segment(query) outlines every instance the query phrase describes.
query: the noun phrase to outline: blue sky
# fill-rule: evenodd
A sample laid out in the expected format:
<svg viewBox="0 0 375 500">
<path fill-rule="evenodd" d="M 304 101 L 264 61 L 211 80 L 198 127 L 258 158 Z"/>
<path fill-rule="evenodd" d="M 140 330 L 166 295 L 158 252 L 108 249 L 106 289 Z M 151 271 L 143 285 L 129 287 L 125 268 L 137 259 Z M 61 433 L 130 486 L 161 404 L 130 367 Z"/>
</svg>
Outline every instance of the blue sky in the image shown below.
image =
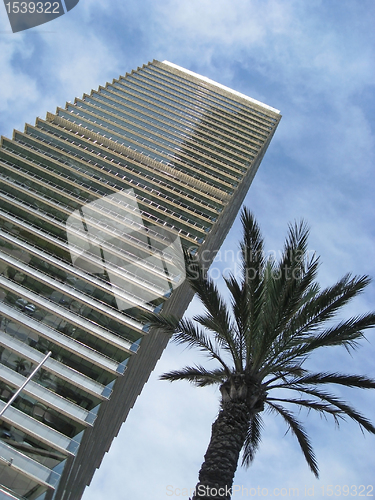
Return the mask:
<svg viewBox="0 0 375 500">
<path fill-rule="evenodd" d="M 370 0 L 129 0 L 80 0 L 79 4 L 67 14 L 43 26 L 16 34 L 11 32 L 5 9 L 0 5 L 0 134 L 10 137 L 14 128 L 23 130 L 24 125 L 91 90 L 153 59 L 167 60 L 196 72 L 281 110 L 283 118 L 246 199 L 246 203 L 254 212 L 262 227 L 267 250 L 277 252 L 281 250 L 288 222 L 304 218 L 311 227 L 310 248 L 321 255 L 320 280 L 323 286 L 331 284 L 348 271 L 375 276 L 374 225 L 374 169 L 375 3 Z M 194 488 L 218 406 L 218 391 L 191 388 L 186 383 L 170 384 L 157 380 L 161 373 L 196 360 L 196 355 L 171 345 L 167 349 L 85 495 L 83 500 L 131 500 L 185 498 L 183 488 Z M 364 436 L 354 423 L 343 423 L 338 431 L 332 422 L 301 414 L 311 435 L 321 470 L 321 478 L 318 482 L 309 471 L 294 439 L 278 419 L 267 418 L 262 447 L 251 469 L 238 471 L 235 483 L 246 488 L 267 488 L 270 497 L 274 488 L 299 488 L 299 496 L 304 496 L 305 488 L 314 488 L 314 497 L 321 497 L 326 485 L 371 485 L 375 479 L 374 436 Z M 375 343 L 373 330 L 353 357 L 340 350 L 326 350 L 309 362 L 316 369 L 333 369 L 375 376 L 374 358 Z M 342 390 L 340 395 L 347 397 L 369 416 L 375 415 L 375 394 Z M 346 310 L 347 315 L 360 313 L 374 308 L 375 284 Z M 237 220 L 223 246 L 231 249 L 241 233 Z M 197 311 L 199 304 L 194 301 L 189 312 Z M 242 498 L 240 491 L 233 498 Z"/>
</svg>

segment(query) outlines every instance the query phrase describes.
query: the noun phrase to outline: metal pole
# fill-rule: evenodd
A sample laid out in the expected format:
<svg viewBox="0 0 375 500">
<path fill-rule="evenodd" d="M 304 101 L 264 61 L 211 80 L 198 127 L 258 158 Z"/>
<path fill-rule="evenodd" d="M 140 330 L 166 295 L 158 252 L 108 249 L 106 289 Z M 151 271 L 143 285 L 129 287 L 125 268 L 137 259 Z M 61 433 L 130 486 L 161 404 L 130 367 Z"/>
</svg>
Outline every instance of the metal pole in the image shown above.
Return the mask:
<svg viewBox="0 0 375 500">
<path fill-rule="evenodd" d="M 41 367 L 50 356 L 52 353 L 50 350 L 45 356 L 43 359 L 33 371 L 27 378 L 23 384 L 22 384 L 0 412 L 0 417 L 2 416 L 7 409 L 17 397 Z"/>
</svg>

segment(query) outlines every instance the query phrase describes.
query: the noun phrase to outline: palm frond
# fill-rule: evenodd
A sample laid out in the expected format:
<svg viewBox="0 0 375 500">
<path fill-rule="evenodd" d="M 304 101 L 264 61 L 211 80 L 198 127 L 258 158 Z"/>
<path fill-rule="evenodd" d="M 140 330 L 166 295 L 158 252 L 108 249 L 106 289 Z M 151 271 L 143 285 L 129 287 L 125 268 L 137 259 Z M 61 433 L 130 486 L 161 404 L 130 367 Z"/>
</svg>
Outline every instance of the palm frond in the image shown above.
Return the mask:
<svg viewBox="0 0 375 500">
<path fill-rule="evenodd" d="M 300 307 L 302 298 L 312 283 L 316 275 L 318 264 L 318 259 L 307 259 L 307 242 L 309 231 L 305 223 L 301 220 L 300 224 L 295 223 L 294 226 L 289 226 L 289 232 L 285 243 L 282 257 L 279 263 L 277 263 L 272 274 L 273 278 L 272 298 L 269 302 L 273 309 L 274 327 L 276 335 L 282 331 L 287 323 Z"/>
<path fill-rule="evenodd" d="M 262 373 L 266 374 L 271 371 L 283 366 L 284 363 L 288 363 L 299 360 L 302 362 L 315 350 L 321 347 L 342 346 L 349 350 L 358 347 L 358 341 L 364 338 L 363 330 L 371 328 L 375 326 L 375 313 L 370 313 L 364 315 L 348 319 L 347 321 L 341 322 L 337 325 L 322 331 L 314 332 L 310 332 L 310 336 L 299 337 L 298 342 L 295 337 L 289 347 L 285 346 L 285 349 L 275 354 L 273 358 L 268 360 Z"/>
<path fill-rule="evenodd" d="M 242 258 L 242 274 L 243 284 L 252 281 L 255 285 L 259 283 L 262 278 L 265 260 L 264 249 L 264 241 L 261 233 L 260 228 L 251 212 L 245 207 L 244 208 L 241 213 L 241 222 L 243 230 L 243 236 L 240 247 Z"/>
<path fill-rule="evenodd" d="M 298 314 L 296 314 L 290 326 L 291 332 L 296 344 L 305 336 L 311 332 L 313 332 L 322 324 L 333 318 L 341 308 L 349 302 L 353 298 L 362 292 L 364 288 L 370 283 L 368 276 L 356 276 L 352 277 L 351 274 L 346 274 L 342 279 L 332 286 L 325 289 L 314 296 L 307 302 Z"/>
<path fill-rule="evenodd" d="M 309 439 L 303 427 L 300 422 L 296 419 L 292 413 L 277 404 L 270 401 L 266 401 L 270 408 L 282 416 L 288 426 L 296 437 L 307 462 L 311 470 L 318 479 L 319 476 L 319 471 L 315 455 Z"/>
<path fill-rule="evenodd" d="M 272 398 L 268 397 L 266 402 L 271 401 L 294 404 L 305 408 L 310 411 L 310 410 L 314 410 L 325 416 L 326 413 L 332 416 L 337 426 L 339 422 L 338 418 L 343 418 L 342 415 L 343 411 L 327 403 L 322 403 L 318 401 L 309 399 L 310 400 L 299 398 L 298 399 L 292 398 Z"/>
<path fill-rule="evenodd" d="M 373 327 L 375 323 L 375 315 L 366 315 L 361 323 L 355 324 L 355 320 L 360 318 L 353 318 L 346 324 L 340 324 L 335 327 L 322 332 L 317 329 L 333 317 L 348 301 L 363 291 L 370 281 L 367 276 L 353 277 L 348 273 L 334 285 L 316 294 L 304 304 L 300 311 L 296 313 L 283 337 L 289 339 L 283 349 L 276 349 L 272 355 L 266 360 L 269 366 L 273 364 L 277 365 L 307 354 L 318 347 L 330 345 L 342 345 L 347 348 L 356 347 L 358 339 L 362 337 L 361 329 Z"/>
<path fill-rule="evenodd" d="M 261 233 L 260 228 L 252 214 L 248 209 L 244 208 L 241 214 L 241 221 L 243 229 L 243 237 L 240 244 L 241 256 L 241 280 L 239 289 L 237 295 L 241 294 L 241 306 L 243 310 L 242 316 L 240 309 L 234 310 L 238 326 L 242 325 L 242 331 L 246 344 L 246 366 L 253 362 L 254 353 L 259 351 L 258 347 L 259 341 L 255 334 L 260 331 L 260 326 L 263 314 L 263 305 L 264 283 L 265 267 L 267 263 L 264 252 L 264 241 Z M 233 294 L 232 288 L 231 292 L 233 299 L 236 295 Z"/>
<path fill-rule="evenodd" d="M 268 389 L 279 387 L 285 388 L 289 385 L 293 385 L 293 387 L 300 385 L 334 384 L 342 385 L 348 387 L 354 387 L 366 389 L 375 389 L 375 380 L 369 378 L 361 375 L 350 375 L 335 373 L 324 372 L 322 373 L 310 373 L 296 378 L 290 379 L 286 383 L 275 385 L 268 385 Z"/>
<path fill-rule="evenodd" d="M 321 390 L 314 388 L 297 387 L 289 387 L 289 389 L 294 389 L 300 392 L 314 396 L 324 401 L 326 401 L 340 409 L 343 413 L 356 422 L 362 427 L 370 433 L 375 434 L 375 427 L 368 419 L 358 412 L 345 401 L 341 400 L 334 395 Z"/>
<path fill-rule="evenodd" d="M 313 258 L 308 261 L 307 254 L 307 243 L 309 230 L 305 223 L 301 220 L 300 224 L 295 223 L 293 226 L 289 226 L 289 232 L 286 240 L 282 257 L 276 268 L 275 281 L 275 288 L 276 296 L 274 302 L 277 306 L 276 330 L 280 331 L 285 328 L 283 326 L 293 316 L 300 307 L 301 299 L 313 281 L 316 275 L 318 264 L 318 259 Z"/>
<path fill-rule="evenodd" d="M 198 327 L 191 319 L 184 319 L 179 322 L 178 329 L 173 336 L 173 341 L 178 344 L 183 344 L 190 348 L 196 347 L 201 351 L 219 362 L 225 370 L 228 376 L 230 376 L 231 370 L 224 361 L 217 346 L 215 346 L 206 332 Z"/>
<path fill-rule="evenodd" d="M 270 258 L 265 265 L 265 269 L 263 279 L 262 294 L 259 298 L 259 311 L 257 321 L 252 322 L 253 331 L 251 337 L 251 344 L 247 347 L 253 351 L 253 367 L 254 371 L 258 370 L 270 353 L 275 339 L 273 306 L 271 297 L 276 296 L 275 287 L 275 281 L 272 274 L 275 266 L 273 261 Z"/>
<path fill-rule="evenodd" d="M 264 382 L 265 385 L 269 387 L 277 387 L 277 385 L 271 385 L 276 381 L 282 379 L 286 385 L 288 382 L 288 377 L 292 376 L 299 377 L 309 372 L 302 368 L 301 364 L 292 364 L 284 363 L 280 368 L 280 370 L 274 369 L 272 373 L 272 377 Z"/>
<path fill-rule="evenodd" d="M 214 282 L 210 277 L 206 275 L 205 271 L 196 260 L 190 259 L 187 264 L 187 274 L 190 286 L 194 290 L 204 306 L 207 312 L 203 315 L 198 315 L 193 319 L 213 332 L 218 343 L 221 347 L 230 353 L 235 365 L 238 370 L 242 369 L 241 355 L 232 334 L 234 328 L 230 318 L 230 313 Z"/>
<path fill-rule="evenodd" d="M 310 352 L 320 347 L 333 346 L 337 345 L 338 346 L 342 345 L 348 349 L 356 347 L 358 345 L 357 341 L 363 338 L 363 330 L 371 328 L 375 325 L 375 313 L 370 313 L 351 318 L 321 332 L 306 339 L 306 343 L 302 350 L 306 353 Z"/>
<path fill-rule="evenodd" d="M 263 429 L 263 420 L 260 414 L 258 413 L 251 418 L 246 438 L 244 444 L 242 460 L 242 466 L 249 467 L 254 459 L 255 454 L 259 447 L 261 442 L 261 433 Z"/>
<path fill-rule="evenodd" d="M 206 370 L 204 367 L 196 365 L 197 366 L 191 367 L 187 366 L 180 370 L 176 370 L 165 373 L 160 376 L 160 380 L 166 380 L 171 382 L 176 381 L 182 380 L 186 380 L 190 382 L 199 387 L 204 387 L 209 385 L 222 384 L 226 377 L 226 372 L 222 369 Z"/>
<path fill-rule="evenodd" d="M 228 352 L 231 356 L 235 366 L 238 371 L 242 371 L 242 363 L 241 346 L 238 341 L 238 336 L 236 327 L 229 320 L 229 311 L 227 311 L 228 317 L 228 329 L 224 328 L 222 324 L 219 328 L 220 318 L 209 313 L 197 315 L 193 317 L 193 320 L 201 325 L 205 329 L 210 331 L 213 335 L 219 347 Z"/>
<path fill-rule="evenodd" d="M 247 340 L 251 333 L 250 321 L 251 317 L 251 312 L 247 295 L 246 287 L 241 287 L 233 274 L 229 274 L 228 276 L 222 276 L 231 295 L 231 305 L 236 327 L 233 330 L 232 334 L 236 343 L 236 347 L 240 357 L 242 366 L 245 370 L 249 362 L 250 354 L 247 349 Z"/>
<path fill-rule="evenodd" d="M 164 334 L 171 336 L 179 329 L 180 319 L 172 315 L 166 316 L 162 314 L 158 314 L 150 312 L 144 311 L 141 318 L 143 321 L 147 322 L 150 327 L 162 330 Z"/>
<path fill-rule="evenodd" d="M 294 331 L 289 328 L 295 317 L 304 305 L 318 293 L 319 287 L 314 281 L 316 276 L 319 263 L 319 259 L 314 256 L 308 259 L 307 248 L 307 240 L 309 231 L 304 222 L 290 227 L 282 258 L 279 263 L 269 262 L 267 266 L 267 273 L 265 277 L 266 291 L 264 303 L 264 324 L 261 330 L 262 344 L 260 350 L 261 354 L 255 362 L 258 368 L 266 360 L 273 360 L 289 343 Z"/>
</svg>

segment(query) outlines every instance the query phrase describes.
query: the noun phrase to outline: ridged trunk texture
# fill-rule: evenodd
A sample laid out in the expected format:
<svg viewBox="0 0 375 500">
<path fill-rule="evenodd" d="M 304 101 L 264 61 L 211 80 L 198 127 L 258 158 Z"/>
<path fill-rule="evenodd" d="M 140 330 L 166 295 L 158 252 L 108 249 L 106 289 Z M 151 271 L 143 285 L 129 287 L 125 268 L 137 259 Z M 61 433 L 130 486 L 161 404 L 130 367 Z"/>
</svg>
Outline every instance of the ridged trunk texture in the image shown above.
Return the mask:
<svg viewBox="0 0 375 500">
<path fill-rule="evenodd" d="M 193 500 L 229 500 L 231 497 L 231 489 L 238 463 L 240 453 L 244 443 L 248 429 L 250 414 L 248 407 L 245 403 L 241 402 L 230 401 L 224 404 L 217 418 L 212 427 L 211 439 L 206 453 L 205 458 L 199 473 L 199 483 L 197 484 Z"/>
</svg>

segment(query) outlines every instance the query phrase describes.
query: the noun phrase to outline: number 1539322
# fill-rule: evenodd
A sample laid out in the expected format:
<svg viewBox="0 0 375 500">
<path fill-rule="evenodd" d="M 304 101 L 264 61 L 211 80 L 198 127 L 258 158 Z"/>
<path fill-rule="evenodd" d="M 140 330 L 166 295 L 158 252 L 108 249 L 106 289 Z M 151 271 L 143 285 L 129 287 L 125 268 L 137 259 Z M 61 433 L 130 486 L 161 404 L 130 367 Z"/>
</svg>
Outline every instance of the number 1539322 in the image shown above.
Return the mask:
<svg viewBox="0 0 375 500">
<path fill-rule="evenodd" d="M 60 10 L 61 4 L 58 2 L 25 2 L 13 1 L 5 4 L 6 7 L 9 14 L 31 14 L 35 13 L 44 14 L 61 14 Z"/>
</svg>

